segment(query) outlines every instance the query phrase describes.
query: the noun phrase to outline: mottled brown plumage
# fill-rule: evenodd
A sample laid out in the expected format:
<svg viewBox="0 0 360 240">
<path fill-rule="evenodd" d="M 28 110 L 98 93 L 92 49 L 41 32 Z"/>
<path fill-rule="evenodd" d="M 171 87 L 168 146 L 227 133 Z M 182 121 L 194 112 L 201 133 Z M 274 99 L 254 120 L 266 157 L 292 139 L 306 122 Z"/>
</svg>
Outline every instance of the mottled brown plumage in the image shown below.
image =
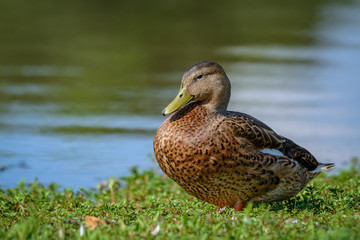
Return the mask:
<svg viewBox="0 0 360 240">
<path fill-rule="evenodd" d="M 295 196 L 305 185 L 322 171 L 332 169 L 334 164 L 320 164 L 308 151 L 286 138 L 279 135 L 262 122 L 244 113 L 227 111 L 227 106 L 230 99 L 230 82 L 221 66 L 213 62 L 202 62 L 193 66 L 186 71 L 183 77 L 179 94 L 175 99 L 164 111 L 163 115 L 173 113 L 159 128 L 154 139 L 154 150 L 157 161 L 165 174 L 175 181 L 188 193 L 202 200 L 220 207 L 229 206 L 239 210 L 249 201 L 260 202 L 268 202 L 284 200 Z M 275 149 L 281 151 L 281 156 L 262 152 L 262 149 Z"/>
</svg>

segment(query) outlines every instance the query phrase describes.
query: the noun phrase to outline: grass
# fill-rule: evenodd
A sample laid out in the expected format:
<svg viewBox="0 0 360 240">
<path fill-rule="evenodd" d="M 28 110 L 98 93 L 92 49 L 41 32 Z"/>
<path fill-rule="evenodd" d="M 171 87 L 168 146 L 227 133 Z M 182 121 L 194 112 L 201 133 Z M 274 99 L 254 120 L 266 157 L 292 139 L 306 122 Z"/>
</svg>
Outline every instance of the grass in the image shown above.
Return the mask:
<svg viewBox="0 0 360 240">
<path fill-rule="evenodd" d="M 295 198 L 286 201 L 270 204 L 248 205 L 243 212 L 236 213 L 231 209 L 227 208 L 223 214 L 215 214 L 217 207 L 200 201 L 187 194 L 171 180 L 149 171 L 140 173 L 134 168 L 130 176 L 119 179 L 110 179 L 107 185 L 99 185 L 97 189 L 88 190 L 82 189 L 78 192 L 68 189 L 60 190 L 55 183 L 45 187 L 36 182 L 26 186 L 22 181 L 15 189 L 0 190 L 0 239 L 70 239 L 74 238 L 89 239 L 126 239 L 130 238 L 143 239 L 215 239 L 219 238 L 232 239 L 360 239 L 360 171 L 356 160 L 353 167 L 336 175 L 328 177 L 321 175 L 317 178 Z M 95 216 L 105 222 L 94 229 L 85 228 L 85 216 Z"/>
</svg>

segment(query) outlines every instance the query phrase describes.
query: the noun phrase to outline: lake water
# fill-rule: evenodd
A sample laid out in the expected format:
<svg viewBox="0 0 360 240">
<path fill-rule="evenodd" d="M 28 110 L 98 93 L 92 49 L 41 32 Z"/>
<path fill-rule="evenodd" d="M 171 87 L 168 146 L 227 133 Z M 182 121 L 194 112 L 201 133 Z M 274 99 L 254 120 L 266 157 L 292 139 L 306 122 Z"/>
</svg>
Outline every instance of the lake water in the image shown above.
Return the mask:
<svg viewBox="0 0 360 240">
<path fill-rule="evenodd" d="M 14 187 L 24 177 L 28 183 L 36 178 L 43 184 L 58 182 L 61 187 L 88 188 L 111 177 L 126 176 L 133 165 L 143 169 L 151 169 L 157 166 L 153 159 L 152 139 L 157 127 L 165 120 L 160 111 L 176 96 L 183 72 L 191 65 L 202 60 L 215 60 L 224 67 L 232 83 L 232 95 L 229 109 L 253 115 L 266 123 L 281 135 L 287 136 L 310 151 L 322 162 L 335 162 L 338 169 L 347 168 L 351 158 L 360 154 L 360 1 L 304 1 L 298 2 L 270 1 L 233 1 L 221 6 L 205 0 L 189 3 L 179 1 L 131 2 L 71 1 L 51 2 L 43 0 L 29 4 L 24 0 L 0 2 L 0 188 Z"/>
</svg>

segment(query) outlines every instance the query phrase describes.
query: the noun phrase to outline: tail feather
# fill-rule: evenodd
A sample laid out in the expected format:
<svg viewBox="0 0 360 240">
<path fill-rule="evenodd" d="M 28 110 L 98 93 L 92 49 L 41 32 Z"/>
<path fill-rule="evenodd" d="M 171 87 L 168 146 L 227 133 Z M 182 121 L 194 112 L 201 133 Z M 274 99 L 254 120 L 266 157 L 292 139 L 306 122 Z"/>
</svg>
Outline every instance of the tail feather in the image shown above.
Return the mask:
<svg viewBox="0 0 360 240">
<path fill-rule="evenodd" d="M 315 169 L 311 171 L 310 172 L 314 173 L 327 171 L 331 170 L 335 168 L 335 164 L 333 163 L 319 163 L 319 164 L 316 169 Z"/>
</svg>

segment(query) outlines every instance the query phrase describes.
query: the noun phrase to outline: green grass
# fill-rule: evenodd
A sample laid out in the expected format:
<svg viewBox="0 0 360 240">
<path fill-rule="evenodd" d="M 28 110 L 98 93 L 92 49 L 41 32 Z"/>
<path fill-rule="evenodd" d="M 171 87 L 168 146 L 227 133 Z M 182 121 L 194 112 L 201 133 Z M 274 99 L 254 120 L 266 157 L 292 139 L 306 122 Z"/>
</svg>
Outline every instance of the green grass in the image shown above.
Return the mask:
<svg viewBox="0 0 360 240">
<path fill-rule="evenodd" d="M 80 189 L 77 193 L 69 189 L 59 190 L 56 184 L 45 187 L 36 182 L 27 186 L 23 183 L 19 183 L 17 188 L 4 190 L 0 190 L 0 239 L 70 239 L 74 238 L 93 239 L 126 239 L 131 238 L 144 239 L 215 239 L 219 238 L 234 239 L 360 239 L 360 171 L 355 160 L 353 167 L 336 175 L 329 177 L 322 175 L 317 178 L 304 190 L 296 197 L 287 201 L 270 204 L 248 205 L 243 212 L 234 213 L 233 209 L 227 208 L 223 214 L 215 214 L 217 207 L 200 201 L 187 194 L 171 180 L 167 178 L 148 171 L 140 173 L 134 168 L 131 175 L 125 178 L 117 179 L 111 179 L 107 185 L 91 190 Z M 105 221 L 108 225 L 101 225 L 94 230 L 86 229 L 80 237 L 80 227 L 85 225 L 84 217 L 89 215 L 95 216 Z M 161 230 L 153 232 L 159 225 Z"/>
</svg>

